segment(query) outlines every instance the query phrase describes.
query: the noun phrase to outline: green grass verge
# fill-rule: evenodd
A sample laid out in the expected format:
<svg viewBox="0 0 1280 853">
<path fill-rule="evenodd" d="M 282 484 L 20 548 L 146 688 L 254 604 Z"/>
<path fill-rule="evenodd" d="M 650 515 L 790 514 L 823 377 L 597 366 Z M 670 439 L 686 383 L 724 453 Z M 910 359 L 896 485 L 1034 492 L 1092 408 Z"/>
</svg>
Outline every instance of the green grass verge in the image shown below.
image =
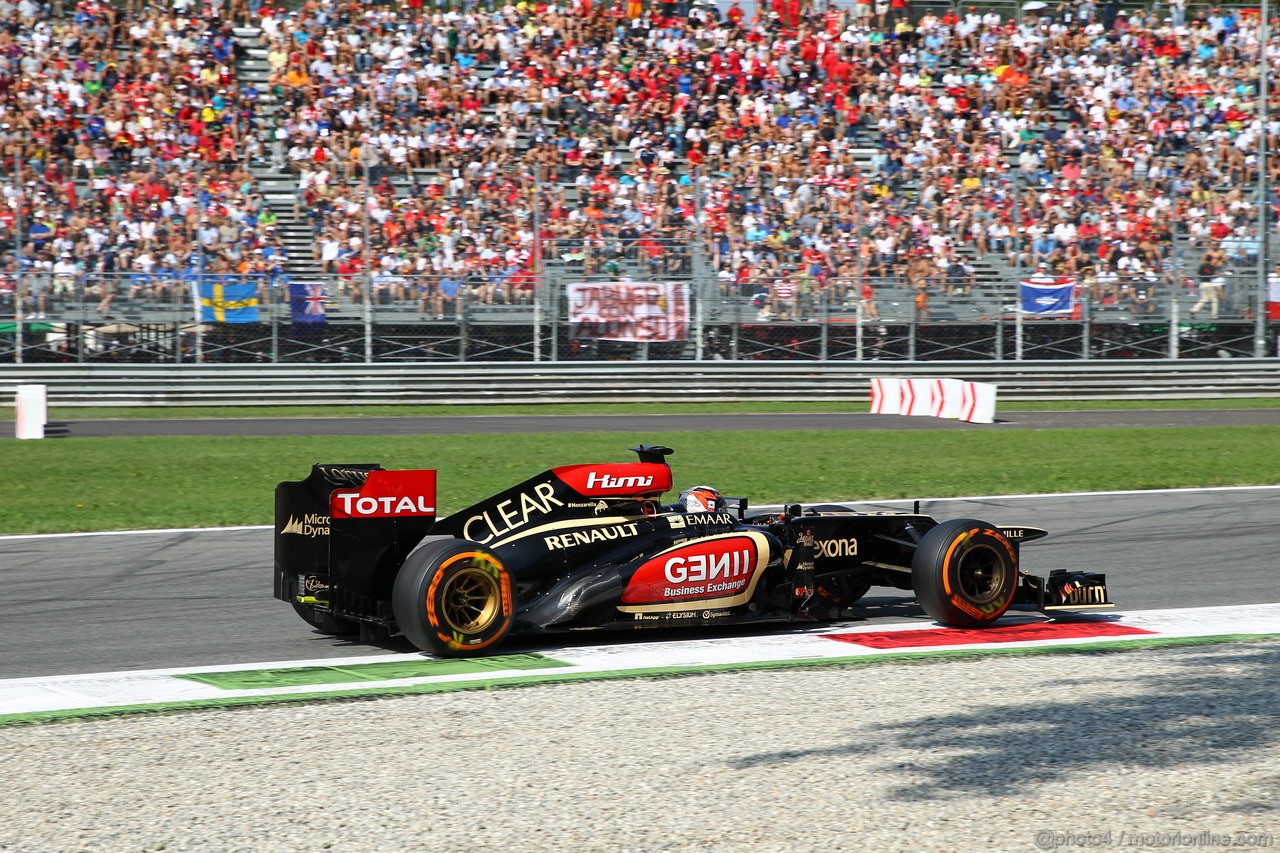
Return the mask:
<svg viewBox="0 0 1280 853">
<path fill-rule="evenodd" d="M 944 661 L 1002 656 L 1100 654 L 1245 642 L 1267 642 L 1275 639 L 1269 635 L 1235 634 L 1207 637 L 1157 638 L 1072 645 L 976 649 L 894 653 L 836 658 L 795 659 L 707 665 L 692 667 L 665 667 L 593 672 L 567 671 L 471 681 L 437 682 L 417 685 L 339 690 L 313 693 L 182 701 L 101 708 L 72 709 L 0 715 L 0 728 L 56 722 L 67 722 L 144 714 L 168 713 L 301 702 L 367 700 L 390 697 L 515 688 L 620 679 L 647 680 L 750 671 L 844 668 L 850 669 L 887 664 L 928 664 Z"/>
<path fill-rule="evenodd" d="M 875 499 L 1280 483 L 1280 426 L 1221 427 L 933 432 L 928 431 L 662 432 L 496 435 L 340 437 L 141 437 L 0 442 L 0 466 L 14 474 L 6 486 L 0 533 L 30 533 L 271 523 L 275 483 L 305 476 L 313 462 L 344 463 L 378 462 L 389 468 L 438 468 L 440 510 L 451 512 L 556 465 L 633 459 L 626 447 L 640 442 L 668 444 L 678 452 L 671 458 L 677 489 L 705 481 L 758 504 L 792 500 Z"/>
<path fill-rule="evenodd" d="M 326 406 L 267 407 L 162 407 L 140 408 L 103 407 L 50 408 L 50 421 L 65 422 L 107 419 L 350 417 L 425 416 L 504 416 L 535 414 L 665 414 L 807 412 L 862 413 L 870 410 L 867 402 L 770 402 L 760 401 L 693 404 L 575 404 L 519 405 L 361 406 L 338 407 Z M 1002 404 L 1001 411 L 1198 410 L 1248 409 L 1280 409 L 1280 399 L 1256 399 L 1152 400 L 1121 400 L 1033 401 Z"/>
<path fill-rule="evenodd" d="M 571 664 L 536 653 L 525 653 L 470 659 L 450 659 L 418 658 L 377 663 L 344 664 L 340 662 L 322 666 L 293 667 L 259 670 L 232 670 L 175 675 L 174 677 L 197 682 L 225 690 L 247 690 L 268 688 L 318 686 L 328 684 L 350 684 L 362 681 L 377 681 L 468 674 L 493 674 L 498 671 L 517 670 L 542 670 L 572 666 Z"/>
</svg>

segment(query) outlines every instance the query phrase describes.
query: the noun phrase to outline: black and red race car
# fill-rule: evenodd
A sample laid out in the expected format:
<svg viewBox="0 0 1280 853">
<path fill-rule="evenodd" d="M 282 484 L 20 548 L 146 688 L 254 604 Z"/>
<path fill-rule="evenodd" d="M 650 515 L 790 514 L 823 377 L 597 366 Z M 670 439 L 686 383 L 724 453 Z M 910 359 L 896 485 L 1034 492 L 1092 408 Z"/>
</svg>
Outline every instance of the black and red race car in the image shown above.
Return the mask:
<svg viewBox="0 0 1280 853">
<path fill-rule="evenodd" d="M 703 504 L 665 505 L 661 497 L 673 488 L 667 447 L 639 446 L 637 462 L 558 466 L 447 517 L 437 518 L 435 470 L 385 470 L 375 464 L 315 465 L 307 479 L 277 485 L 274 592 L 323 633 L 358 633 L 367 640 L 400 633 L 420 649 L 451 657 L 489 654 L 509 635 L 578 629 L 732 624 L 745 622 L 836 620 L 857 614 L 848 610 L 874 585 L 911 591 L 929 616 L 948 626 L 988 626 L 1017 603 L 1051 614 L 1110 608 L 1104 574 L 1058 569 L 1043 579 L 1020 571 L 1019 544 L 1046 535 L 1045 530 L 966 519 L 943 521 L 916 512 L 865 512 L 843 505 L 787 505 L 780 511 L 751 514 L 747 500 L 699 490 Z"/>
</svg>

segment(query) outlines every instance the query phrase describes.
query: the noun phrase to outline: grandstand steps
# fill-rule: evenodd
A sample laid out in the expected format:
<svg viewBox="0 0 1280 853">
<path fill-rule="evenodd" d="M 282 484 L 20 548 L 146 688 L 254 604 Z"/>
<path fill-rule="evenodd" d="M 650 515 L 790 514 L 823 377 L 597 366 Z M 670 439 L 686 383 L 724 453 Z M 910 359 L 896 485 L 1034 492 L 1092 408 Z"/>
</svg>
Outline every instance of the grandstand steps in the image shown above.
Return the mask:
<svg viewBox="0 0 1280 853">
<path fill-rule="evenodd" d="M 263 161 L 251 163 L 249 169 L 257 181 L 259 189 L 278 219 L 277 229 L 286 250 L 289 274 L 295 278 L 308 278 L 321 273 L 321 267 L 313 258 L 314 237 L 311 227 L 300 215 L 297 205 L 297 180 L 291 172 L 277 170 L 270 161 L 269 143 Z M 267 59 L 267 46 L 261 38 L 261 30 L 257 28 L 238 27 L 233 31 L 242 49 L 236 59 L 237 74 L 240 80 L 253 83 L 260 93 L 259 120 L 269 124 L 272 118 L 281 108 L 274 94 L 269 91 L 268 84 L 270 69 Z"/>
</svg>

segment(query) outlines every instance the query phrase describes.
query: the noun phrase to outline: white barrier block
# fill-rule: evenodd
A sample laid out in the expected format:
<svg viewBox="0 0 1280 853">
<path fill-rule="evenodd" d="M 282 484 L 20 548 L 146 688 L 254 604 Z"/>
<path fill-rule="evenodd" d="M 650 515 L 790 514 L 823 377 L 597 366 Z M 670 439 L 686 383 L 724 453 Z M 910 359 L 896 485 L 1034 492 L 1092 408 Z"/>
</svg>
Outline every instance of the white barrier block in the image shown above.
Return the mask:
<svg viewBox="0 0 1280 853">
<path fill-rule="evenodd" d="M 955 379 L 944 378 L 936 380 L 932 390 L 931 409 L 934 416 L 939 418 L 956 419 L 961 417 L 965 382 Z"/>
<path fill-rule="evenodd" d="M 994 423 L 995 415 L 997 386 L 989 383 L 965 382 L 964 389 L 961 419 L 973 423 Z"/>
<path fill-rule="evenodd" d="M 15 438 L 20 439 L 43 439 L 47 421 L 47 408 L 46 385 L 18 385 L 15 400 Z"/>
<path fill-rule="evenodd" d="M 871 383 L 871 412 L 878 414 L 899 414 L 901 403 L 901 380 L 896 378 L 872 378 Z"/>
<path fill-rule="evenodd" d="M 910 416 L 932 416 L 931 402 L 932 396 L 931 387 L 936 380 L 917 378 L 902 379 L 902 398 L 900 414 Z"/>
</svg>

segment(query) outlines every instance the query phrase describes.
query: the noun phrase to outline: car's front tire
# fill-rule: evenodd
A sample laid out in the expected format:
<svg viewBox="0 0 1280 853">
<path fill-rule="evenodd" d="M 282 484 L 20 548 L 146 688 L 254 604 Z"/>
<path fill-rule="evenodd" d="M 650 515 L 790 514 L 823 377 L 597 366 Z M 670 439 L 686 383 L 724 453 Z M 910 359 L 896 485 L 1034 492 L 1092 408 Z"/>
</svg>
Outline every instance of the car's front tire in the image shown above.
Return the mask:
<svg viewBox="0 0 1280 853">
<path fill-rule="evenodd" d="M 401 567 L 395 579 L 392 601 L 394 615 L 400 631 L 419 649 L 450 657 L 469 657 L 491 653 L 511 629 L 514 611 L 514 594 L 510 575 L 497 556 L 475 543 L 464 540 L 440 540 L 426 543 L 413 552 Z"/>
<path fill-rule="evenodd" d="M 913 559 L 912 585 L 918 601 L 929 616 L 941 623 L 959 627 L 984 627 L 1004 614 L 1013 601 L 1018 582 L 1017 558 L 1013 547 L 999 530 L 986 522 L 970 519 L 957 519 L 940 524 L 927 532 L 918 545 Z"/>
</svg>

